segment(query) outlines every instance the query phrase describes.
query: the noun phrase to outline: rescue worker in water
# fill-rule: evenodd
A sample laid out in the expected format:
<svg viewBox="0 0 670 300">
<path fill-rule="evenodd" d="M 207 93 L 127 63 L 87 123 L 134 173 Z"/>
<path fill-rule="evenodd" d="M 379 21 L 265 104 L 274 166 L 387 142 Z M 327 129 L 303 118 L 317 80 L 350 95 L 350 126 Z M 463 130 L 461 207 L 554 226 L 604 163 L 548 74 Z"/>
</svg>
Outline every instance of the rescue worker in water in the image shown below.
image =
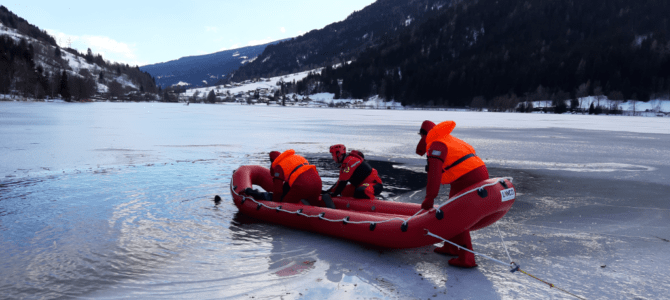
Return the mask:
<svg viewBox="0 0 670 300">
<path fill-rule="evenodd" d="M 454 121 L 445 121 L 437 125 L 427 120 L 422 123 L 419 134 L 421 138 L 416 149 L 416 153 L 421 156 L 427 153 L 427 180 L 426 195 L 422 204 L 422 209 L 429 210 L 434 208 L 434 200 L 438 194 L 441 184 L 451 184 L 449 195 L 450 198 L 468 187 L 481 181 L 489 179 L 489 174 L 484 162 L 477 156 L 473 147 L 450 134 L 456 125 Z M 450 265 L 467 268 L 477 267 L 474 254 L 456 247 L 446 242 L 442 247 L 434 249 L 436 253 L 459 256 L 448 261 Z M 472 250 L 470 231 L 465 231 L 449 240 L 463 247 Z"/>
<path fill-rule="evenodd" d="M 322 187 L 322 181 L 315 166 L 309 165 L 307 160 L 303 157 L 295 154 L 295 150 L 291 149 L 281 153 L 274 151 L 270 152 L 270 160 L 272 164 L 270 170 L 273 180 L 273 186 L 272 201 L 296 203 L 305 200 L 311 205 L 318 205 Z"/>
<path fill-rule="evenodd" d="M 378 174 L 377 170 L 371 167 L 364 159 L 364 155 L 360 152 L 356 150 L 352 150 L 348 155 L 346 152 L 346 147 L 341 144 L 337 144 L 330 147 L 330 152 L 335 163 L 341 164 L 338 181 L 336 184 L 327 191 L 333 196 L 341 195 L 347 197 L 352 197 L 358 199 L 367 199 L 374 200 L 376 196 L 380 195 L 383 189 L 382 181 Z"/>
</svg>

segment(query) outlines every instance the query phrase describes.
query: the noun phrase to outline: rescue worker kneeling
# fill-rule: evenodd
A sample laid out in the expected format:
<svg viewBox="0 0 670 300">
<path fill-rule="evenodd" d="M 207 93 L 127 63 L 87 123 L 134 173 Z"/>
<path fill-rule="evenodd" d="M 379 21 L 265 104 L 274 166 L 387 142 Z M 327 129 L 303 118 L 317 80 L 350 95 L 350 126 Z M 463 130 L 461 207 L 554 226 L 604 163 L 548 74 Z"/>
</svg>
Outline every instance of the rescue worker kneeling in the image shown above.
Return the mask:
<svg viewBox="0 0 670 300">
<path fill-rule="evenodd" d="M 364 159 L 363 153 L 353 150 L 347 155 L 345 146 L 341 144 L 330 146 L 330 152 L 335 162 L 341 164 L 338 181 L 335 185 L 327 191 L 333 196 L 341 195 L 347 197 L 351 197 L 359 199 L 373 199 L 381 193 L 383 189 L 383 185 L 376 169 L 372 168 Z"/>
<path fill-rule="evenodd" d="M 270 170 L 273 180 L 273 186 L 272 201 L 296 203 L 306 200 L 308 204 L 321 206 L 319 199 L 321 193 L 322 181 L 315 166 L 309 165 L 307 160 L 303 157 L 295 154 L 295 150 L 291 149 L 281 153 L 274 151 L 270 152 L 270 160 L 272 164 Z"/>
</svg>

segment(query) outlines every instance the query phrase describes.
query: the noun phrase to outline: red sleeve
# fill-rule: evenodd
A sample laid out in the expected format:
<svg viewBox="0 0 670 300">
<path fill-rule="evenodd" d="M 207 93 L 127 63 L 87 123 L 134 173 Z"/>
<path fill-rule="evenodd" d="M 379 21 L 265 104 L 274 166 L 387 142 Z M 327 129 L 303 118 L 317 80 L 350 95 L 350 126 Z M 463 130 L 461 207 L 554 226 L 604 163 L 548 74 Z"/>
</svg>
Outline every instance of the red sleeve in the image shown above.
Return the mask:
<svg viewBox="0 0 670 300">
<path fill-rule="evenodd" d="M 283 177 L 283 171 L 280 166 L 276 166 L 271 169 L 271 170 L 273 177 L 273 191 L 272 189 L 273 195 L 273 201 L 278 202 L 280 203 L 283 192 L 283 186 L 284 182 Z"/>
<path fill-rule="evenodd" d="M 438 142 L 434 142 L 426 153 L 428 166 L 427 179 L 426 196 L 422 204 L 422 208 L 426 210 L 433 208 L 434 204 L 434 200 L 437 196 L 439 192 L 443 170 L 443 165 L 447 155 L 447 147 L 442 143 Z"/>
</svg>

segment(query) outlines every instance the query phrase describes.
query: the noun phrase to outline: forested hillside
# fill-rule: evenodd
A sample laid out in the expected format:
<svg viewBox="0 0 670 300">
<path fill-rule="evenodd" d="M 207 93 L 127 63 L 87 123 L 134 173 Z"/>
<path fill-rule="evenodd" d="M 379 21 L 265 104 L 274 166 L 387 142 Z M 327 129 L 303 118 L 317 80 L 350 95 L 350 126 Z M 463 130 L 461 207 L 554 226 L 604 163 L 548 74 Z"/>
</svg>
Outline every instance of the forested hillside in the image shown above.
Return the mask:
<svg viewBox="0 0 670 300">
<path fill-rule="evenodd" d="M 269 45 L 256 60 L 241 67 L 229 77 L 234 81 L 239 81 L 259 77 L 269 77 L 318 68 L 326 64 L 335 64 L 356 58 L 361 51 L 367 48 L 384 42 L 390 39 L 406 28 L 412 27 L 419 22 L 438 11 L 443 10 L 450 4 L 452 0 L 379 0 L 361 10 L 354 12 L 343 21 L 330 24 L 322 29 L 314 30 L 293 39 L 274 45 Z"/>
<path fill-rule="evenodd" d="M 155 100 L 159 92 L 153 78 L 147 73 L 140 71 L 138 67 L 133 67 L 123 64 L 105 61 L 101 55 L 94 55 L 90 48 L 85 54 L 73 49 L 59 47 L 52 36 L 9 11 L 4 6 L 0 6 L 0 69 L 0 94 L 39 99 L 60 97 L 66 100 L 82 100 L 94 97 L 135 100 Z"/>
<path fill-rule="evenodd" d="M 351 65 L 336 69 L 326 68 L 321 75 L 309 76 L 302 85 L 315 91 L 320 90 L 335 92 L 338 88 L 337 81 L 341 82 L 342 97 L 364 98 L 373 95 L 379 95 L 388 100 L 394 99 L 405 104 L 451 106 L 481 106 L 494 101 L 503 106 L 513 106 L 521 100 L 552 99 L 567 99 L 589 95 L 605 95 L 615 100 L 624 99 L 648 100 L 652 97 L 668 96 L 670 89 L 670 42 L 668 38 L 670 2 L 659 0 L 626 1 L 622 0 L 599 1 L 547 0 L 474 0 L 460 2 L 443 10 L 416 27 L 407 29 L 395 38 L 384 40 L 362 52 Z"/>
</svg>

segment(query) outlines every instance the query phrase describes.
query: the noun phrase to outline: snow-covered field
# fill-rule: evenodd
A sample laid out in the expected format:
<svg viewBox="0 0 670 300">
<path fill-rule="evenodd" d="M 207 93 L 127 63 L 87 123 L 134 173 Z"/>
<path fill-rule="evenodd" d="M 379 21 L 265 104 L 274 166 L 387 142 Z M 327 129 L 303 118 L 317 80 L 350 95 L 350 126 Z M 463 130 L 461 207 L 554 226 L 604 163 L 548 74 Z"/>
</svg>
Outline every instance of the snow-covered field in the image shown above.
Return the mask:
<svg viewBox="0 0 670 300">
<path fill-rule="evenodd" d="M 277 89 L 278 87 L 277 83 L 281 81 L 286 82 L 290 82 L 297 81 L 301 80 L 307 76 L 311 71 L 302 72 L 288 75 L 268 78 L 268 81 L 260 81 L 253 83 L 249 83 L 234 87 L 226 88 L 222 86 L 215 86 L 209 87 L 188 89 L 183 95 L 191 97 L 195 92 L 199 92 L 202 95 L 207 95 L 211 90 L 223 92 L 229 91 L 232 94 L 237 94 L 241 92 L 245 92 L 254 91 L 258 89 Z M 313 71 L 320 71 L 320 69 L 312 70 Z"/>
</svg>

